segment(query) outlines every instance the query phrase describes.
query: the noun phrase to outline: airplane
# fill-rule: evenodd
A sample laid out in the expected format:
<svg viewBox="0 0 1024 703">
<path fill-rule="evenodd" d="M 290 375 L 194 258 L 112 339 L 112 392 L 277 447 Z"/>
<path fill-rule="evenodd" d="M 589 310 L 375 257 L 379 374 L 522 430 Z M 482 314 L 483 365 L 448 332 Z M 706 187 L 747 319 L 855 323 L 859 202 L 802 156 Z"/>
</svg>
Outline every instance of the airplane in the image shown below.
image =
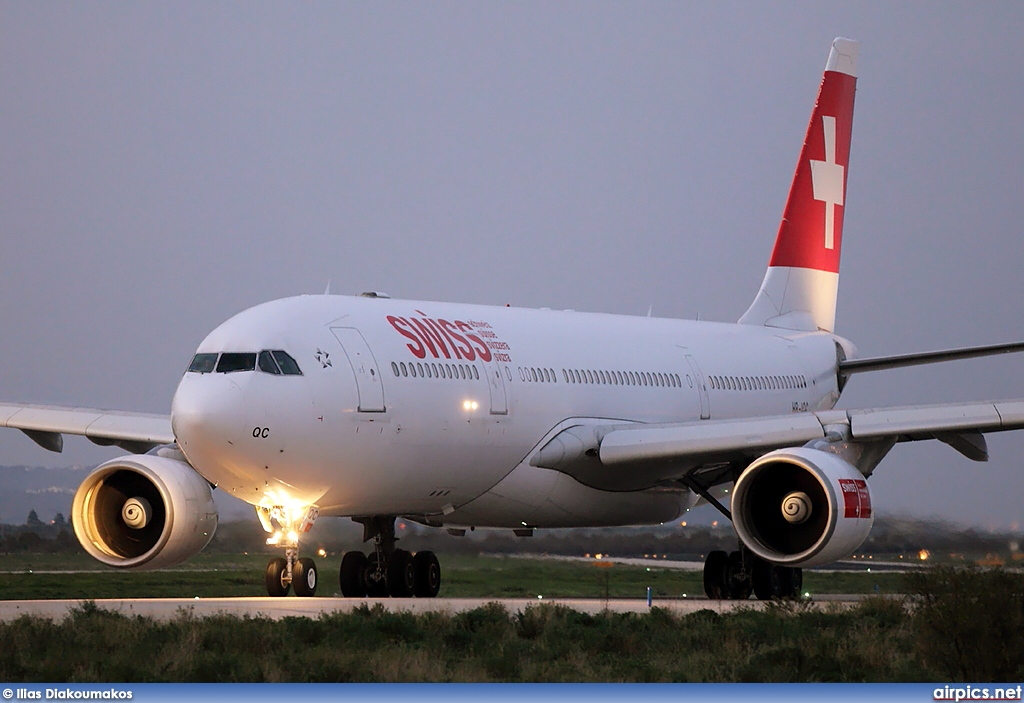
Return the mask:
<svg viewBox="0 0 1024 703">
<path fill-rule="evenodd" d="M 973 461 L 987 460 L 985 433 L 1024 428 L 1024 399 L 857 410 L 835 410 L 846 383 L 858 373 L 1024 350 L 1024 342 L 862 359 L 853 344 L 834 332 L 859 43 L 838 37 L 832 44 L 766 273 L 750 308 L 734 323 L 390 299 L 386 294 L 298 296 L 259 304 L 228 319 L 203 339 L 176 389 L 169 416 L 2 402 L 0 426 L 19 429 L 43 448 L 61 452 L 65 433 L 130 452 L 99 465 L 76 490 L 72 511 L 73 530 L 85 550 L 102 563 L 131 571 L 176 565 L 200 552 L 212 539 L 218 518 L 211 490 L 222 490 L 254 506 L 261 524 L 284 556 L 269 560 L 265 582 L 269 596 L 314 596 L 319 576 L 314 560 L 300 556 L 299 543 L 320 516 L 348 517 L 362 524 L 373 550 L 345 552 L 337 575 L 344 597 L 435 597 L 441 586 L 441 564 L 431 551 L 410 552 L 396 546 L 396 518 L 463 534 L 467 528 L 505 528 L 525 537 L 537 529 L 662 524 L 708 502 L 733 522 L 738 549 L 710 552 L 702 570 L 706 595 L 715 599 L 784 598 L 800 594 L 802 570 L 848 557 L 864 542 L 874 521 L 869 476 L 897 442 L 938 439 Z"/>
</svg>

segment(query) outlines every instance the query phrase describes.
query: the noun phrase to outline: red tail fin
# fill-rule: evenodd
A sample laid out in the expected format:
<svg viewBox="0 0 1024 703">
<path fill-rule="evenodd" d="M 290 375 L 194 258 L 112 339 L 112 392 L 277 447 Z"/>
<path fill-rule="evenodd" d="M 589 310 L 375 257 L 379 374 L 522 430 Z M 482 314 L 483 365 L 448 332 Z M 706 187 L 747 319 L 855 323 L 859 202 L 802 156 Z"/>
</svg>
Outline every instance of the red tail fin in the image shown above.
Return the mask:
<svg viewBox="0 0 1024 703">
<path fill-rule="evenodd" d="M 847 170 L 849 162 L 855 90 L 858 42 L 837 38 L 833 43 L 806 135 L 765 279 L 757 297 L 740 322 L 755 324 L 770 324 L 774 326 L 833 330 L 843 227 Z M 820 276 L 816 272 L 824 272 L 833 276 Z"/>
</svg>

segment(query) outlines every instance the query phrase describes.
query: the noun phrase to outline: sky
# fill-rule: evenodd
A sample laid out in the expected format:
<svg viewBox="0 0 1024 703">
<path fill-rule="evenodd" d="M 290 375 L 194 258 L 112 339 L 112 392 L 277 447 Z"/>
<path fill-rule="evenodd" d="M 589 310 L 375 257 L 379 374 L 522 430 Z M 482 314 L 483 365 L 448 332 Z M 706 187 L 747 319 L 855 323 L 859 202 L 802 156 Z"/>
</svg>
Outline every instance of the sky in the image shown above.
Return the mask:
<svg viewBox="0 0 1024 703">
<path fill-rule="evenodd" d="M 219 322 L 256 303 L 301 293 L 385 291 L 395 297 L 608 312 L 735 321 L 759 288 L 832 38 L 843 35 L 862 41 L 846 208 L 836 331 L 873 356 L 1024 339 L 1022 222 L 1024 218 L 1024 3 L 838 3 L 518 2 L 344 3 L 30 3 L 0 2 L 0 400 L 168 413 L 175 387 L 196 346 Z M 870 480 L 877 510 L 1002 529 L 1024 524 L 1024 432 L 989 435 L 991 462 L 974 464 L 937 441 L 897 446 Z M 848 408 L 1024 397 L 1024 354 L 856 376 L 839 405 Z M 62 455 L 45 452 L 16 430 L 0 431 L 0 465 L 92 466 L 119 453 L 69 436 Z"/>
</svg>

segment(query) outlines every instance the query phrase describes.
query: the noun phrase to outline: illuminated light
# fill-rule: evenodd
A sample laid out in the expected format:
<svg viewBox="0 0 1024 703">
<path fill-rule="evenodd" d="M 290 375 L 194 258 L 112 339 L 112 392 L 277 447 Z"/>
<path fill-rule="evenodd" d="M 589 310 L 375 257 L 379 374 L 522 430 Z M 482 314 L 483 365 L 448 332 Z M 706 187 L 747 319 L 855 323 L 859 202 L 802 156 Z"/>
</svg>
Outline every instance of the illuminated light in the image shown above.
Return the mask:
<svg viewBox="0 0 1024 703">
<path fill-rule="evenodd" d="M 464 411 L 473 411 L 477 410 L 479 406 L 477 401 L 468 399 L 463 401 L 462 406 Z"/>
<path fill-rule="evenodd" d="M 326 550 L 322 548 L 320 548 L 317 553 L 321 557 L 326 557 L 327 555 Z"/>
<path fill-rule="evenodd" d="M 596 559 L 601 559 L 603 555 L 600 553 L 596 553 L 595 556 Z"/>
<path fill-rule="evenodd" d="M 920 561 L 926 561 L 930 557 L 930 553 L 927 549 L 923 549 L 918 552 L 918 557 Z"/>
<path fill-rule="evenodd" d="M 543 598 L 543 596 L 538 594 L 537 598 L 539 599 L 537 600 L 542 600 Z"/>
<path fill-rule="evenodd" d="M 718 525 L 718 521 L 716 520 L 712 522 L 712 527 L 717 527 Z"/>
<path fill-rule="evenodd" d="M 809 592 L 805 592 L 804 595 L 804 597 L 810 597 L 810 596 Z"/>
<path fill-rule="evenodd" d="M 278 530 L 270 537 L 266 541 L 267 544 L 272 546 L 278 544 L 282 538 L 282 534 L 280 530 Z"/>
<path fill-rule="evenodd" d="M 405 530 L 406 528 L 406 524 L 404 523 L 399 523 L 398 528 L 402 530 Z"/>
<path fill-rule="evenodd" d="M 650 568 L 648 566 L 646 569 L 647 572 L 650 572 Z"/>
<path fill-rule="evenodd" d="M 687 525 L 687 521 L 682 521 L 680 524 L 681 526 L 686 527 Z"/>
<path fill-rule="evenodd" d="M 297 542 L 298 540 L 298 535 L 296 531 L 292 530 L 288 532 L 288 538 L 290 542 Z"/>
</svg>

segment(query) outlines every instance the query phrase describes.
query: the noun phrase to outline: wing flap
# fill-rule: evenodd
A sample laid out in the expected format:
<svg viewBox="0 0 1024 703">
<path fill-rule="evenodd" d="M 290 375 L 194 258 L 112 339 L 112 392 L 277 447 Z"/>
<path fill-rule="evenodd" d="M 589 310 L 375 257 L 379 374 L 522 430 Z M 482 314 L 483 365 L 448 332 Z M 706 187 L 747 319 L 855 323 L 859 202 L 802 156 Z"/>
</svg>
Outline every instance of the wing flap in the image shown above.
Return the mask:
<svg viewBox="0 0 1024 703">
<path fill-rule="evenodd" d="M 116 444 L 137 450 L 175 442 L 169 416 L 155 414 L 55 406 L 20 404 L 0 404 L 0 426 L 22 430 L 36 441 L 36 437 L 58 437 L 64 434 L 84 436 L 101 444 Z M 52 442 L 40 445 L 57 452 L 59 443 Z"/>
<path fill-rule="evenodd" d="M 905 439 L 928 439 L 940 434 L 971 432 L 995 432 L 1024 428 L 1024 401 L 1020 400 L 916 406 L 849 411 L 851 436 L 855 439 L 868 439 L 895 436 Z"/>
<path fill-rule="evenodd" d="M 673 425 L 652 426 L 614 430 L 605 435 L 600 445 L 599 456 L 602 463 L 606 465 L 703 457 L 723 458 L 736 454 L 758 453 L 779 447 L 799 445 L 825 436 L 822 424 L 814 414 L 800 413 L 791 415 L 723 421 L 703 421 Z"/>
</svg>

